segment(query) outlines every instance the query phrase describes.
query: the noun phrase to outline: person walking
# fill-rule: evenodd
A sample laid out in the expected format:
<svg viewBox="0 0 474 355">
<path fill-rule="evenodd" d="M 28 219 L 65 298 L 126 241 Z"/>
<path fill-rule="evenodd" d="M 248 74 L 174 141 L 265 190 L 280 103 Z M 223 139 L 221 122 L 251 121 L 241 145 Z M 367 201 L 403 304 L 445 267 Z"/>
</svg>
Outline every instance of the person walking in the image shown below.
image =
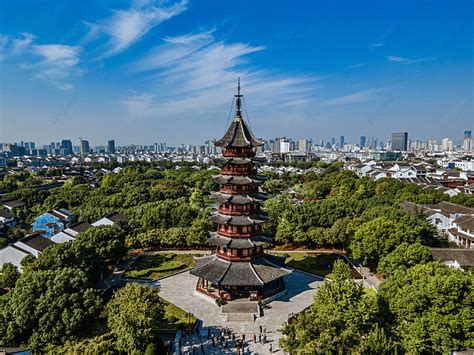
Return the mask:
<svg viewBox="0 0 474 355">
<path fill-rule="evenodd" d="M 262 332 L 262 325 L 259 325 L 259 330 L 261 334 Z"/>
<path fill-rule="evenodd" d="M 271 342 L 269 348 L 270 353 L 273 353 L 273 349 L 272 344 Z"/>
<path fill-rule="evenodd" d="M 253 335 L 254 343 L 258 342 L 257 341 L 256 334 Z"/>
</svg>

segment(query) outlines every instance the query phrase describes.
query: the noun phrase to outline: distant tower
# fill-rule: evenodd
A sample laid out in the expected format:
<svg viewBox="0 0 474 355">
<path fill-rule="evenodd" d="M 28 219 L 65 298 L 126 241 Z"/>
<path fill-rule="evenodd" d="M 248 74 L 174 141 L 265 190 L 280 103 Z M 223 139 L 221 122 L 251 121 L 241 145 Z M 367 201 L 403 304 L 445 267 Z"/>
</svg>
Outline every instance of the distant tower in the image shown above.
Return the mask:
<svg viewBox="0 0 474 355">
<path fill-rule="evenodd" d="M 391 145 L 391 149 L 394 151 L 402 151 L 406 152 L 408 149 L 408 132 L 402 132 L 400 133 L 392 133 Z"/>
<path fill-rule="evenodd" d="M 113 154 L 115 153 L 115 141 L 113 140 L 109 140 L 107 145 L 107 149 L 108 153 Z"/>
<path fill-rule="evenodd" d="M 90 148 L 89 141 L 81 138 L 82 137 L 79 137 L 80 143 L 80 154 L 82 155 L 90 153 Z"/>
<path fill-rule="evenodd" d="M 366 136 L 361 136 L 360 139 L 359 146 L 361 147 L 365 147 L 366 145 Z"/>
<path fill-rule="evenodd" d="M 271 242 L 271 238 L 262 231 L 262 223 L 268 220 L 268 216 L 262 211 L 260 205 L 268 196 L 258 188 L 264 182 L 264 177 L 257 175 L 255 148 L 264 145 L 263 141 L 258 140 L 253 134 L 242 116 L 241 105 L 240 80 L 236 97 L 236 111 L 235 118 L 222 138 L 213 144 L 224 149 L 222 158 L 215 159 L 216 163 L 222 163 L 221 174 L 212 179 L 220 185 L 220 191 L 213 194 L 213 198 L 220 203 L 218 211 L 209 218 L 217 225 L 217 232 L 212 232 L 209 240 L 210 244 L 216 246 L 216 253 L 212 255 L 196 258 L 196 266 L 190 273 L 199 277 L 197 286 L 197 290 L 212 297 L 220 297 L 229 300 L 240 298 L 256 300 L 268 297 L 284 289 L 283 276 L 287 275 L 289 271 L 275 264 L 278 259 L 264 253 L 263 247 L 265 243 Z"/>
<path fill-rule="evenodd" d="M 463 150 L 467 152 L 470 152 L 474 150 L 473 142 L 472 137 L 472 132 L 471 130 L 468 130 L 464 131 Z"/>
</svg>

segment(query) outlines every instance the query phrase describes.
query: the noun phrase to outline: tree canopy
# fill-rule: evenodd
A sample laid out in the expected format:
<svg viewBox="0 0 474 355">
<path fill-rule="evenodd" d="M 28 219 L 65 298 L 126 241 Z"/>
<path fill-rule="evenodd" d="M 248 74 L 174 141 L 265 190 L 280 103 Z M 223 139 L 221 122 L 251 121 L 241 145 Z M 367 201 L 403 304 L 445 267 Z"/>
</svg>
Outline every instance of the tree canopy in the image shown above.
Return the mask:
<svg viewBox="0 0 474 355">
<path fill-rule="evenodd" d="M 375 329 L 377 322 L 378 307 L 375 297 L 366 293 L 349 278 L 349 267 L 341 260 L 337 260 L 334 265 L 332 282 L 326 282 L 316 293 L 313 304 L 309 310 L 293 322 L 284 327 L 283 333 L 286 337 L 282 339 L 281 344 L 286 352 L 298 354 L 329 353 L 349 353 L 369 346 L 364 343 L 364 339 L 368 338 Z"/>
<path fill-rule="evenodd" d="M 474 302 L 474 294 L 472 274 L 448 267 L 438 262 L 429 262 L 396 272 L 380 285 L 380 294 L 381 302 L 384 306 L 384 318 L 394 320 L 389 326 L 403 349 L 409 353 L 446 353 L 453 350 L 472 349 L 474 345 L 474 311 L 472 306 Z"/>
<path fill-rule="evenodd" d="M 5 344 L 18 345 L 24 343 L 28 343 L 35 347 L 41 347 L 47 344 L 55 344 L 78 338 L 101 307 L 102 300 L 90 286 L 89 280 L 86 274 L 78 268 L 62 268 L 54 270 L 43 270 L 26 273 L 19 278 L 15 288 L 5 296 L 4 300 L 0 304 L 0 343 Z"/>
<path fill-rule="evenodd" d="M 117 291 L 111 300 L 107 305 L 108 319 L 108 327 L 110 331 L 115 338 L 115 346 L 119 351 L 128 352 L 135 350 L 144 351 L 149 343 L 153 343 L 156 339 L 158 327 L 164 316 L 164 307 L 163 303 L 158 295 L 157 290 L 150 287 L 133 283 L 128 283 L 125 287 Z"/>
</svg>

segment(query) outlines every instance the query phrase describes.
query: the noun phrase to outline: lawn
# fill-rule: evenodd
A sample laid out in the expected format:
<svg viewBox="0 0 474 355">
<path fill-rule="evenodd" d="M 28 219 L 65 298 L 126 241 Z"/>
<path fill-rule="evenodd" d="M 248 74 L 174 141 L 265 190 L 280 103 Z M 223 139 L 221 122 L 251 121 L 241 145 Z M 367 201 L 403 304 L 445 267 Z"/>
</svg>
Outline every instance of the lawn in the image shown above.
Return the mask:
<svg viewBox="0 0 474 355">
<path fill-rule="evenodd" d="M 332 272 L 332 264 L 338 259 L 346 260 L 340 255 L 335 253 L 327 254 L 320 254 L 298 253 L 285 253 L 283 254 L 275 254 L 277 255 L 285 257 L 285 264 L 293 268 L 297 269 L 320 276 L 325 277 Z"/>
<path fill-rule="evenodd" d="M 193 315 L 187 313 L 187 312 L 163 299 L 162 300 L 165 305 L 165 318 L 162 324 L 160 324 L 160 328 L 167 329 L 183 329 L 189 326 L 191 326 L 195 323 L 196 319 Z"/>
<path fill-rule="evenodd" d="M 200 255 L 192 254 L 157 253 L 152 254 L 147 254 L 140 257 L 135 261 L 125 273 L 124 277 L 140 278 L 145 279 L 151 279 L 153 280 L 178 273 L 179 272 L 193 268 L 195 265 L 194 257 Z"/>
</svg>

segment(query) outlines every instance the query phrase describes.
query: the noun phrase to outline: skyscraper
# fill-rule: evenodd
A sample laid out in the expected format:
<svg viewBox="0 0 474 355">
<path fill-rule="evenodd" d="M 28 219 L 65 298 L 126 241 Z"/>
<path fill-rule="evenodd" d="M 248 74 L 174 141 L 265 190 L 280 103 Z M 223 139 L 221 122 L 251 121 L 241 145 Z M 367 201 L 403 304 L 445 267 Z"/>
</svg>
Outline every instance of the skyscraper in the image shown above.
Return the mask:
<svg viewBox="0 0 474 355">
<path fill-rule="evenodd" d="M 73 153 L 72 144 L 71 140 L 65 139 L 63 140 L 62 140 L 60 149 L 62 154 L 65 155 L 72 155 Z"/>
<path fill-rule="evenodd" d="M 81 139 L 80 142 L 80 153 L 83 154 L 88 154 L 90 151 L 89 141 Z"/>
<path fill-rule="evenodd" d="M 298 148 L 299 152 L 307 152 L 311 150 L 311 145 L 309 140 L 305 139 L 300 139 L 298 142 Z"/>
<path fill-rule="evenodd" d="M 361 135 L 360 140 L 359 146 L 361 147 L 365 147 L 366 145 L 366 136 L 362 136 Z"/>
<path fill-rule="evenodd" d="M 334 146 L 336 144 L 336 140 L 333 136 L 331 139 L 331 146 Z"/>
<path fill-rule="evenodd" d="M 108 140 L 108 142 L 107 149 L 108 153 L 113 154 L 115 153 L 115 141 L 113 140 Z"/>
<path fill-rule="evenodd" d="M 345 143 L 345 137 L 341 135 L 340 138 L 340 148 L 343 148 Z"/>
<path fill-rule="evenodd" d="M 408 149 L 408 132 L 402 132 L 400 133 L 392 133 L 391 148 L 395 151 L 407 151 Z"/>
<path fill-rule="evenodd" d="M 467 152 L 470 152 L 474 150 L 474 147 L 472 137 L 472 132 L 471 130 L 468 130 L 464 131 L 463 150 Z"/>
</svg>

